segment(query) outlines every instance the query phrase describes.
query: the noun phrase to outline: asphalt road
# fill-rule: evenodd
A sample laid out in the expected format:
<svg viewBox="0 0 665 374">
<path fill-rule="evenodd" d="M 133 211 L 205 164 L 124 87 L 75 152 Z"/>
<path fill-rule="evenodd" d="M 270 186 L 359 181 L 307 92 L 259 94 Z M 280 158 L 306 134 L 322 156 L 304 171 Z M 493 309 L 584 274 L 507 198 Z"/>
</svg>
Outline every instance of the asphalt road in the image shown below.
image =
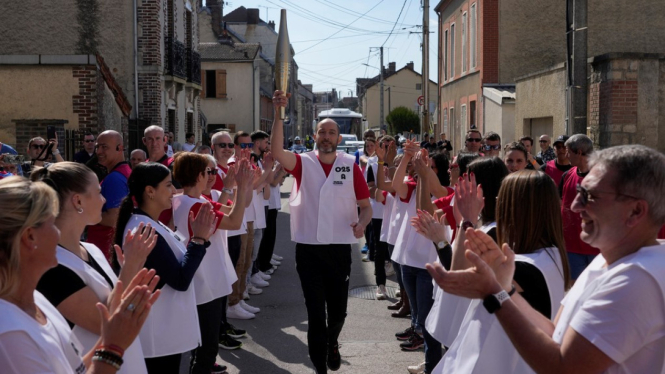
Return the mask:
<svg viewBox="0 0 665 374">
<path fill-rule="evenodd" d="M 290 223 L 288 198 L 293 180 L 290 176 L 282 187 L 282 209 L 278 217 L 275 253 L 285 258 L 261 295 L 251 296 L 248 304 L 262 309 L 254 320 L 230 320 L 235 326 L 248 330 L 248 337 L 241 339 L 243 345 L 241 349 L 231 351 L 220 349 L 217 362 L 227 366 L 229 374 L 284 374 L 315 373 L 308 356 L 306 335 L 307 329 L 307 315 L 299 279 L 295 267 L 295 245 L 290 239 Z M 362 373 L 375 374 L 406 373 L 406 367 L 424 361 L 424 352 L 402 352 L 398 343 L 393 334 L 409 326 L 409 320 L 392 318 L 386 307 L 395 299 L 381 301 L 350 297 L 348 305 L 348 315 L 340 337 L 342 365 L 338 373 Z M 373 263 L 361 261 L 361 243 L 354 247 L 350 289 L 366 286 L 375 286 Z M 398 288 L 394 275 L 388 278 L 387 287 Z M 182 374 L 187 373 L 186 367 L 190 357 L 183 357 Z"/>
</svg>

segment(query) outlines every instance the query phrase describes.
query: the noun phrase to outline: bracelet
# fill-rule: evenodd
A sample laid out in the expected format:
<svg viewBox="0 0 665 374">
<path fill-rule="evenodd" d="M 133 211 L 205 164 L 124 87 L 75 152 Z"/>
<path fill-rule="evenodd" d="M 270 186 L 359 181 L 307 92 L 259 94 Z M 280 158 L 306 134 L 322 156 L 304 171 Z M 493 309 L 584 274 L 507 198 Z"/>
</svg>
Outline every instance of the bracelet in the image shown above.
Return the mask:
<svg viewBox="0 0 665 374">
<path fill-rule="evenodd" d="M 60 151 L 57 149 L 56 149 L 51 152 L 53 156 L 54 155 L 55 156 L 60 154 Z"/>
<path fill-rule="evenodd" d="M 231 195 L 233 194 L 233 190 L 229 188 L 222 188 L 222 192 Z"/>
<path fill-rule="evenodd" d="M 514 285 L 511 285 L 511 289 L 509 293 L 508 291 L 508 295 L 511 296 L 516 292 L 516 289 Z"/>
<path fill-rule="evenodd" d="M 190 242 L 192 242 L 199 245 L 204 245 L 206 242 L 206 240 L 200 237 L 199 237 L 194 236 L 190 238 Z"/>
<path fill-rule="evenodd" d="M 123 357 L 125 352 L 126 351 L 122 348 L 114 344 L 111 344 L 107 346 L 104 346 L 100 344 L 94 349 L 97 350 L 102 350 L 109 351 L 116 354 L 121 357 Z"/>
<path fill-rule="evenodd" d="M 378 161 L 378 165 L 383 165 L 386 163 L 383 161 Z"/>
<path fill-rule="evenodd" d="M 475 225 L 469 221 L 467 220 L 465 220 L 461 222 L 458 227 L 460 229 L 465 230 L 468 228 L 475 228 Z"/>
<path fill-rule="evenodd" d="M 95 350 L 92 361 L 100 361 L 112 366 L 117 370 L 119 370 L 121 366 L 124 362 L 122 358 L 118 355 L 108 350 L 102 349 Z"/>
</svg>

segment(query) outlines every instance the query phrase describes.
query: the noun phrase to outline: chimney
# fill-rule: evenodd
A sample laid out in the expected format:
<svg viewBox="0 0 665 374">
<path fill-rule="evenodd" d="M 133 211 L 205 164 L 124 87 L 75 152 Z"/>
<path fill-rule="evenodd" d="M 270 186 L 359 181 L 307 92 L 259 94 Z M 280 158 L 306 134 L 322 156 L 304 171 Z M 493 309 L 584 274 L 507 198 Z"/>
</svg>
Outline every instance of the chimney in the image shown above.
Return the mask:
<svg viewBox="0 0 665 374">
<path fill-rule="evenodd" d="M 259 20 L 260 20 L 259 13 L 259 9 L 253 8 L 249 8 L 251 9 L 247 9 L 247 24 L 258 24 Z"/>
<path fill-rule="evenodd" d="M 406 68 L 412 70 L 413 72 L 414 68 L 414 64 L 412 60 L 411 62 L 410 62 L 406 64 Z"/>
<path fill-rule="evenodd" d="M 389 62 L 389 64 L 388 73 L 391 74 L 395 73 L 396 69 L 396 62 Z"/>
<path fill-rule="evenodd" d="M 275 30 L 275 22 L 273 21 L 269 21 L 268 24 L 269 27 L 273 30 Z"/>
<path fill-rule="evenodd" d="M 228 33 L 226 29 L 226 25 L 224 25 L 222 31 L 222 32 L 218 37 L 218 43 L 233 46 L 234 44 L 233 40 Z"/>
<path fill-rule="evenodd" d="M 210 9 L 211 14 L 211 18 L 212 28 L 214 33 L 218 38 L 222 33 L 223 28 L 222 23 L 222 19 L 223 3 L 218 0 L 206 0 L 206 7 Z"/>
</svg>

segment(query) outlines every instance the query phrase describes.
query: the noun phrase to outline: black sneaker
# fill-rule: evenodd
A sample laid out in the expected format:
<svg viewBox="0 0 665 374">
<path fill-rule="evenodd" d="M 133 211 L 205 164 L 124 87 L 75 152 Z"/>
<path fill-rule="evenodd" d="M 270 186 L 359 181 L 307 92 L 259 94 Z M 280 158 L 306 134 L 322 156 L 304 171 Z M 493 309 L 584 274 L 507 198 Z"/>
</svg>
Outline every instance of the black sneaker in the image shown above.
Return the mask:
<svg viewBox="0 0 665 374">
<path fill-rule="evenodd" d="M 327 367 L 332 371 L 338 371 L 341 365 L 341 357 L 339 351 L 339 344 L 336 344 L 331 347 L 330 346 L 328 350 L 327 361 Z"/>
<path fill-rule="evenodd" d="M 242 347 L 242 343 L 236 340 L 227 334 L 224 334 L 220 336 L 218 346 L 221 348 L 228 350 L 233 350 L 238 349 Z"/>
<path fill-rule="evenodd" d="M 246 330 L 241 329 L 237 328 L 231 324 L 229 323 L 225 326 L 227 326 L 225 330 L 226 334 L 235 339 L 242 338 L 240 337 L 245 337 L 247 334 Z"/>
<path fill-rule="evenodd" d="M 405 341 L 409 340 L 414 333 L 415 333 L 414 328 L 411 326 L 401 332 L 399 332 L 395 334 L 396 339 L 400 341 Z"/>
<path fill-rule="evenodd" d="M 227 373 L 227 367 L 223 365 L 218 365 L 220 364 L 215 363 L 211 371 L 211 374 L 222 374 Z"/>
<path fill-rule="evenodd" d="M 400 348 L 405 351 L 415 351 L 420 349 L 424 347 L 424 338 L 419 336 L 417 333 L 414 333 L 408 341 L 403 342 L 400 344 Z"/>
</svg>

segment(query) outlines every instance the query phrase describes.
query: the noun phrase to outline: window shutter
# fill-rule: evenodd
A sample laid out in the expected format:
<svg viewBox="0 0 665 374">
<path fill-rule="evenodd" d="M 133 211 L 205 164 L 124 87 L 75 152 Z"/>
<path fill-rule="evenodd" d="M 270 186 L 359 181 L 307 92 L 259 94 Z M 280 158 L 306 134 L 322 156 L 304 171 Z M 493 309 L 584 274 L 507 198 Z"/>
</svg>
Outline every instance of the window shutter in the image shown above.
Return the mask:
<svg viewBox="0 0 665 374">
<path fill-rule="evenodd" d="M 206 98 L 206 71 L 202 69 L 201 70 L 201 88 L 202 86 L 200 97 L 202 98 Z"/>
<path fill-rule="evenodd" d="M 216 97 L 219 98 L 225 98 L 227 97 L 226 88 L 226 70 L 217 70 L 216 72 L 217 76 L 216 85 Z"/>
</svg>

